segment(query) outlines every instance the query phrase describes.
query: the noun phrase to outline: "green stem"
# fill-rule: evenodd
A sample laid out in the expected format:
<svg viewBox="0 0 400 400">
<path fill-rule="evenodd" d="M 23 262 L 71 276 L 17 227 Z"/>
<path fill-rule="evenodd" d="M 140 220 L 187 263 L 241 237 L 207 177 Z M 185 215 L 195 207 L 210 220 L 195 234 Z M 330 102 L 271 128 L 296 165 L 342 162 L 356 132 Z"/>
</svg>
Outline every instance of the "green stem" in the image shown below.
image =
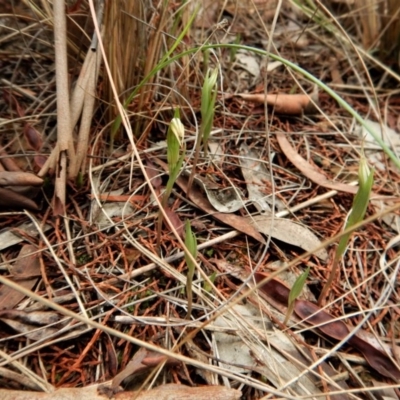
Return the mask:
<svg viewBox="0 0 400 400">
<path fill-rule="evenodd" d="M 192 285 L 194 273 L 194 269 L 189 266 L 188 267 L 187 279 L 186 284 L 186 291 L 188 306 L 187 313 L 185 319 L 190 319 L 192 312 L 193 296 Z"/>
<path fill-rule="evenodd" d="M 329 290 L 332 285 L 333 281 L 337 274 L 337 271 L 339 266 L 339 262 L 341 258 L 338 254 L 338 252 L 336 252 L 331 271 L 330 272 L 328 279 L 323 288 L 318 299 L 318 303 L 319 307 L 324 305 L 328 290 Z"/>
<path fill-rule="evenodd" d="M 288 307 L 287 310 L 284 322 L 282 323 L 286 326 L 290 318 L 293 313 L 295 302 L 297 300 L 295 300 L 291 302 Z"/>
<path fill-rule="evenodd" d="M 189 178 L 187 188 L 187 192 L 186 194 L 189 198 L 190 191 L 193 183 L 194 177 L 196 173 L 196 169 L 200 154 L 201 143 L 202 139 L 202 134 L 200 129 L 199 132 L 197 139 L 194 157 L 192 164 L 192 169 Z"/>
</svg>

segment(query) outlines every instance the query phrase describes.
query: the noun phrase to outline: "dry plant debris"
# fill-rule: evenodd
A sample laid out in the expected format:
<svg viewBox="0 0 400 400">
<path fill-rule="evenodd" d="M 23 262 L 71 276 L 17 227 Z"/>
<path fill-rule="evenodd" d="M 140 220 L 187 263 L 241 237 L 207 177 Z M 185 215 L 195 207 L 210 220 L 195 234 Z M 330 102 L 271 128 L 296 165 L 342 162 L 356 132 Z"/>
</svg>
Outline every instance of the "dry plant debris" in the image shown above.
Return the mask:
<svg viewBox="0 0 400 400">
<path fill-rule="evenodd" d="M 357 1 L 314 2 L 253 0 L 245 8 L 242 1 L 158 1 L 128 2 L 92 0 L 0 1 L 0 47 L 2 75 L 0 82 L 0 207 L 0 399 L 113 398 L 203 399 L 312 398 L 348 399 L 400 397 L 399 227 L 400 171 L 398 167 L 400 116 L 399 85 L 398 42 L 385 47 L 396 35 L 397 24 L 389 16 L 399 14 L 400 8 L 388 0 L 380 1 L 380 15 Z M 375 170 L 373 192 L 365 221 L 355 229 L 324 308 L 316 306 L 316 299 L 328 278 L 337 244 L 352 204 L 361 154 Z M 180 141 L 183 166 L 168 197 L 164 195 L 170 171 L 167 161 L 167 130 L 178 109 L 185 135 Z M 203 84 L 210 71 L 218 71 L 217 92 L 210 88 L 209 98 L 216 94 L 210 138 L 200 138 Z M 284 324 L 290 289 L 297 277 L 310 266 L 305 291 L 295 300 L 288 325 Z M 198 245 L 191 262 L 184 245 L 186 220 Z M 188 300 L 188 263 L 196 266 Z M 391 150 L 392 158 L 381 149 L 380 140 Z M 379 35 L 379 27 L 387 24 L 387 31 Z M 376 54 L 370 52 L 371 45 L 380 47 Z M 342 101 L 333 99 L 331 89 Z M 367 11 L 369 24 L 362 19 Z"/>
</svg>

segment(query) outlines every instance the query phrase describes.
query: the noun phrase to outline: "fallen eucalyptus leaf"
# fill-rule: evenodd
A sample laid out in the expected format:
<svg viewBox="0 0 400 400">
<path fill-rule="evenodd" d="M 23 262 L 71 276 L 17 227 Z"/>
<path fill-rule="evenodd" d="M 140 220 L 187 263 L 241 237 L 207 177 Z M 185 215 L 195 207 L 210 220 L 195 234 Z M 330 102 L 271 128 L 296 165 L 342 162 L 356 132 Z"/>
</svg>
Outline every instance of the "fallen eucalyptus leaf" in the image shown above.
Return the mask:
<svg viewBox="0 0 400 400">
<path fill-rule="evenodd" d="M 260 232 L 267 236 L 271 236 L 274 238 L 284 242 L 301 248 L 307 251 L 311 251 L 321 245 L 321 242 L 315 234 L 306 227 L 300 224 L 287 219 L 277 218 L 272 218 L 268 215 L 259 215 L 257 216 L 247 217 L 248 221 Z M 328 257 L 328 254 L 325 249 L 321 249 L 313 253 L 319 258 L 326 261 Z"/>
<path fill-rule="evenodd" d="M 387 213 L 382 216 L 382 221 L 388 226 L 395 231 L 395 232 L 400 233 L 400 216 L 393 212 L 391 213 Z M 371 202 L 376 208 L 376 212 L 382 212 L 387 208 L 387 204 L 385 204 L 385 202 L 381 200 L 371 200 Z"/>
<path fill-rule="evenodd" d="M 28 123 L 26 123 L 24 129 L 24 135 L 27 142 L 27 143 L 31 149 L 37 151 L 37 152 L 41 150 L 43 143 L 42 136 L 37 129 L 36 129 Z"/>
<path fill-rule="evenodd" d="M 294 312 L 302 321 L 314 326 L 327 336 L 339 341 L 345 339 L 349 334 L 351 328 L 340 319 L 334 317 L 315 304 L 305 300 L 295 300 Z M 395 381 L 400 381 L 400 369 L 392 360 L 383 349 L 379 349 L 370 343 L 367 332 L 360 329 L 352 336 L 347 341 L 347 343 L 362 353 L 369 365 L 384 376 L 391 378 Z M 290 290 L 281 282 L 273 278 L 268 281 L 259 287 L 259 295 L 270 302 L 271 300 L 280 304 L 286 306 L 289 298 Z M 270 276 L 268 274 L 255 272 L 254 276 L 256 284 L 259 284 L 266 278 Z M 374 337 L 371 333 L 369 337 Z"/>
<path fill-rule="evenodd" d="M 38 236 L 38 231 L 34 224 L 30 222 L 26 222 L 12 228 L 8 227 L 4 229 L 0 232 L 0 250 L 2 250 L 21 242 L 21 241 L 25 240 L 24 235 L 33 236 Z M 47 231 L 52 227 L 47 224 L 41 228 L 43 232 Z M 18 235 L 18 232 L 21 232 L 21 236 Z"/>
<path fill-rule="evenodd" d="M 356 194 L 359 189 L 355 186 L 354 186 L 340 182 L 331 181 L 316 167 L 307 162 L 294 148 L 287 139 L 286 135 L 282 133 L 278 133 L 276 136 L 279 144 L 284 154 L 294 166 L 302 172 L 304 176 L 305 176 L 316 184 L 323 187 L 347 193 Z M 373 192 L 371 194 L 371 199 L 379 198 L 380 199 L 391 199 L 394 197 L 377 194 Z"/>
<path fill-rule="evenodd" d="M 43 339 L 43 337 L 48 337 L 58 332 L 60 328 L 44 327 L 39 327 L 35 325 L 30 324 L 11 319 L 4 318 L 0 318 L 1 322 L 2 321 L 12 328 L 17 332 L 22 334 L 31 340 L 36 341 Z"/>
<path fill-rule="evenodd" d="M 204 189 L 206 194 L 209 201 L 216 210 L 223 213 L 232 213 L 244 207 L 244 203 L 240 197 L 237 190 L 232 187 L 220 189 L 208 189 L 206 186 Z"/>
<path fill-rule="evenodd" d="M 209 201 L 214 208 L 218 211 L 224 213 L 232 213 L 244 207 L 244 203 L 239 194 L 239 190 L 232 187 L 222 188 L 219 185 L 208 178 L 195 174 L 193 180 L 205 193 Z M 184 172 L 184 176 L 188 174 L 188 172 Z"/>
<path fill-rule="evenodd" d="M 279 387 L 305 371 L 310 364 L 311 356 L 308 360 L 304 355 L 308 351 L 303 347 L 300 351 L 283 331 L 273 329 L 273 325 L 267 316 L 261 314 L 259 309 L 248 303 L 244 305 L 236 305 L 231 308 L 244 320 L 239 323 L 234 315 L 226 313 L 215 320 L 215 325 L 228 328 L 236 328 L 237 334 L 218 332 L 213 333 L 218 351 L 218 357 L 223 367 L 232 372 L 241 374 L 253 371 L 268 377 L 275 387 Z M 320 380 L 309 372 L 303 376 L 291 387 L 296 395 L 314 395 L 322 393 L 318 386 Z M 244 321 L 252 328 L 260 330 L 268 336 L 268 346 L 262 344 L 252 340 L 245 340 L 246 334 L 242 332 Z M 330 370 L 328 365 L 322 363 L 322 368 Z M 331 396 L 336 400 L 345 398 L 340 396 Z M 332 374 L 332 369 L 327 374 Z"/>
<path fill-rule="evenodd" d="M 266 195 L 262 189 L 266 186 L 265 181 L 271 182 L 271 176 L 269 171 L 263 162 L 260 161 L 260 154 L 254 150 L 250 148 L 243 142 L 240 148 L 240 156 L 239 160 L 241 167 L 242 174 L 245 180 L 247 188 L 249 201 L 252 201 L 255 207 L 257 208 L 259 212 L 268 212 L 272 210 L 270 206 L 273 202 L 273 199 L 271 195 Z M 285 207 L 282 201 L 276 198 L 275 199 L 275 205 L 278 210 L 283 210 Z"/>
<path fill-rule="evenodd" d="M 31 291 L 36 284 L 41 275 L 39 255 L 37 252 L 37 247 L 30 245 L 24 245 L 20 251 L 17 261 L 14 264 L 10 269 L 13 279 L 18 281 L 19 285 Z M 24 299 L 25 295 L 18 291 L 2 284 L 0 287 L 0 310 L 7 309 L 12 309 Z"/>
<path fill-rule="evenodd" d="M 245 70 L 255 77 L 259 77 L 260 73 L 260 68 L 259 61 L 255 56 L 250 54 L 246 51 L 242 50 L 240 50 L 236 53 L 235 57 L 236 65 Z"/>
</svg>

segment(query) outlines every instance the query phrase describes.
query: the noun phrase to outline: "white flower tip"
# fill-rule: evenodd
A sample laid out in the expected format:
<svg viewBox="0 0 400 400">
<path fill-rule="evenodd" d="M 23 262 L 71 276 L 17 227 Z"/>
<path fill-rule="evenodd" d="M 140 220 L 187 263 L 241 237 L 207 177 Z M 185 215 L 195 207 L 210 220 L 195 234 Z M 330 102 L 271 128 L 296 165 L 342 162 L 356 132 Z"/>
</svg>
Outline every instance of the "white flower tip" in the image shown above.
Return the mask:
<svg viewBox="0 0 400 400">
<path fill-rule="evenodd" d="M 184 126 L 179 118 L 174 118 L 171 120 L 170 127 L 170 128 L 178 140 L 180 146 L 181 146 L 184 138 L 185 130 Z"/>
<path fill-rule="evenodd" d="M 213 89 L 215 86 L 217 81 L 218 75 L 218 70 L 216 67 L 211 73 L 209 76 L 209 85 L 210 89 Z"/>
</svg>

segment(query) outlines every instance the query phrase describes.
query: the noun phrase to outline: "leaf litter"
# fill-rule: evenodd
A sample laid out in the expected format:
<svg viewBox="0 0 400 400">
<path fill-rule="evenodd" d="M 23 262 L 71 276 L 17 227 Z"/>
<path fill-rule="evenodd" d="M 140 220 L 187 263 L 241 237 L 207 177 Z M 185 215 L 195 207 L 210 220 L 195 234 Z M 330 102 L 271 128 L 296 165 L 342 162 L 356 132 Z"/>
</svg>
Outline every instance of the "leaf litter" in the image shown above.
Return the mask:
<svg viewBox="0 0 400 400">
<path fill-rule="evenodd" d="M 70 60 L 77 60 L 67 79 L 78 87 L 75 94 L 100 103 L 92 121 L 82 110 L 84 98 L 71 101 L 79 106 L 73 113 L 72 121 L 90 129 L 90 136 L 81 139 L 89 144 L 82 166 L 71 159 L 65 166 L 83 173 L 62 178 L 63 166 L 51 159 L 56 154 L 54 92 L 53 58 L 52 32 L 45 23 L 27 53 L 25 41 L 4 35 L 5 55 L 1 156 L 3 206 L 12 210 L 2 214 L 1 229 L 38 219 L 39 236 L 22 234 L 22 241 L 2 249 L 2 274 L 47 298 L 124 332 L 170 351 L 169 360 L 197 349 L 196 365 L 172 363 L 163 368 L 155 383 L 175 382 L 140 394 L 162 399 L 164 395 L 202 398 L 260 398 L 267 395 L 290 399 L 296 394 L 350 398 L 349 386 L 360 396 L 369 396 L 373 389 L 372 376 L 387 385 L 397 381 L 396 346 L 398 339 L 398 299 L 396 288 L 398 247 L 395 221 L 386 226 L 379 220 L 369 222 L 354 234 L 326 309 L 317 309 L 311 298 L 297 300 L 290 328 L 283 325 L 288 296 L 277 279 L 264 298 L 276 307 L 274 311 L 256 295 L 237 286 L 238 279 L 216 268 L 227 261 L 243 272 L 256 268 L 255 278 L 265 275 L 270 265 L 280 261 L 298 275 L 310 265 L 309 288 L 317 294 L 329 274 L 334 244 L 305 257 L 303 251 L 311 251 L 342 230 L 355 190 L 347 178 L 355 176 L 362 138 L 340 132 L 351 132 L 351 124 L 334 101 L 299 75 L 293 80 L 281 61 L 267 63 L 266 70 L 273 70 L 265 84 L 263 57 L 248 50 L 235 53 L 235 49 L 214 49 L 212 56 L 200 52 L 197 58 L 175 61 L 126 103 L 133 136 L 130 144 L 121 131 L 111 139 L 109 129 L 117 114 L 116 99 L 110 96 L 110 83 L 102 67 L 97 67 L 87 38 L 92 35 L 90 25 L 80 25 L 88 12 L 86 2 L 78 2 L 66 10 L 75 23 L 68 32 Z M 128 340 L 73 324 L 54 333 L 51 320 L 36 324 L 28 318 L 51 316 L 49 309 L 14 291 L 7 291 L 1 337 L 2 383 L 9 388 L 35 387 L 50 392 L 48 398 L 102 396 L 92 384 L 102 382 L 107 387 L 142 352 Z M 291 30 L 289 40 L 280 27 L 268 42 L 262 24 L 271 24 L 276 9 L 259 9 L 264 21 L 258 21 L 253 6 L 236 8 L 230 3 L 204 2 L 209 8 L 187 36 L 202 44 L 206 28 L 209 43 L 247 43 L 258 48 L 273 42 L 279 54 L 321 77 L 320 61 L 335 58 L 335 73 L 347 72 L 334 81 L 330 65 L 322 64 L 324 81 L 342 82 L 343 95 L 362 116 L 372 115 L 369 108 L 378 103 L 357 96 L 355 86 L 345 86 L 358 76 L 351 67 L 359 64 L 356 58 L 349 63 L 340 48 L 322 45 L 311 30 Z M 163 226 L 161 250 L 156 249 L 154 228 L 159 210 L 156 200 L 165 186 L 166 170 L 157 160 L 165 160 L 165 146 L 152 147 L 152 143 L 161 143 L 175 107 L 184 101 L 187 150 L 185 170 L 196 170 L 197 183 L 188 197 L 186 177 L 182 171 L 166 208 L 168 222 Z M 166 39 L 160 34 L 181 24 L 170 24 L 167 15 L 181 15 L 172 3 L 164 2 L 158 18 L 146 21 L 149 49 L 127 46 L 135 54 L 110 65 L 122 98 L 141 82 L 130 68 L 137 68 L 137 60 L 146 60 L 147 72 L 153 69 L 147 50 L 159 48 L 180 34 L 179 29 Z M 191 165 L 191 152 L 200 104 L 201 70 L 220 61 L 222 80 L 210 142 L 214 148 L 209 155 L 201 154 L 199 165 Z M 186 269 L 181 246 L 173 234 L 188 219 L 201 247 L 193 280 L 193 320 L 184 320 L 188 305 L 184 288 Z M 374 186 L 376 197 L 367 214 L 391 207 L 398 198 L 398 172 L 379 157 L 369 161 L 381 167 Z M 130 22 L 113 25 L 113 37 L 125 42 L 148 16 L 127 8 L 121 15 L 136 15 Z M 285 16 L 302 20 L 298 11 L 287 5 L 278 25 L 293 26 Z M 393 129 L 396 104 L 384 91 L 380 94 L 389 106 L 389 121 Z M 151 356 L 145 379 L 131 372 L 140 385 L 162 360 Z M 229 15 L 235 36 L 223 25 L 217 25 L 216 15 Z M 65 218 L 50 216 L 55 179 L 58 210 Z M 207 326 L 229 320 L 230 327 L 219 326 L 220 336 L 208 333 Z M 100 85 L 93 92 L 84 79 L 94 77 L 100 69 Z M 28 384 L 11 373 L 23 364 L 31 366 L 23 372 Z M 272 176 L 261 156 L 269 148 Z M 170 82 L 174 76 L 174 89 L 170 93 L 160 82 Z M 1 391 L 3 396 L 23 396 L 22 392 Z M 23 5 L 14 18 L 32 12 Z M 240 294 L 248 303 L 231 304 Z M 136 392 L 124 391 L 115 394 L 131 398 Z M 30 29 L 31 17 L 18 21 Z M 348 335 L 342 351 L 334 347 Z M 21 265 L 25 271 L 18 273 L 8 266 Z M 326 115 L 316 113 L 311 97 Z M 23 53 L 26 58 L 14 69 L 14 63 Z M 131 322 L 117 322 L 120 316 L 132 317 Z M 66 201 L 59 190 L 64 178 Z M 264 323 L 259 324 L 247 317 L 249 313 Z M 303 318 L 313 323 L 297 327 Z M 341 375 L 340 383 L 326 378 Z M 15 172 L 30 180 L 21 182 Z M 229 359 L 236 349 L 239 359 Z M 248 313 L 250 301 L 257 308 Z M 74 149 L 78 137 L 70 138 Z M 306 368 L 320 361 L 311 372 Z M 268 104 L 267 122 L 263 105 Z M 76 39 L 84 30 L 87 37 Z M 331 359 L 318 360 L 326 353 Z M 131 156 L 136 145 L 138 157 Z M 33 400 L 37 394 L 25 392 Z M 195 388 L 206 381 L 207 387 Z"/>
</svg>

